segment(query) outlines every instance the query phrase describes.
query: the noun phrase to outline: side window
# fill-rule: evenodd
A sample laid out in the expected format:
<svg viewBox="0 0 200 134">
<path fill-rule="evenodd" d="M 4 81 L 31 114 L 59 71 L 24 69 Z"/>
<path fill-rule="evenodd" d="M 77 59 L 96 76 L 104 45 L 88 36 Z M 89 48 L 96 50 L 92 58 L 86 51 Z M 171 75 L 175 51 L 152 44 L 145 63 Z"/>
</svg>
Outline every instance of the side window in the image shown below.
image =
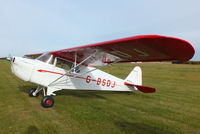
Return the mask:
<svg viewBox="0 0 200 134">
<path fill-rule="evenodd" d="M 57 67 L 62 68 L 66 70 L 70 70 L 72 66 L 72 63 L 59 58 L 57 58 L 56 68 Z"/>
</svg>

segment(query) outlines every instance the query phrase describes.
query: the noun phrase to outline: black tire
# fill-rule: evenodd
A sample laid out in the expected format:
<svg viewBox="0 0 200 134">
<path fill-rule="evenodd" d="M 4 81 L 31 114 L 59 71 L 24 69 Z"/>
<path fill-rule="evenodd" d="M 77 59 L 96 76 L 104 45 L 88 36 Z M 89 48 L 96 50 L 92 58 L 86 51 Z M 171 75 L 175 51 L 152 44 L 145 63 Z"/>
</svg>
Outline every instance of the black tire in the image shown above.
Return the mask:
<svg viewBox="0 0 200 134">
<path fill-rule="evenodd" d="M 29 92 L 29 96 L 32 97 L 38 97 L 39 96 L 39 92 L 35 95 L 37 96 L 33 96 L 33 92 L 37 91 L 36 90 L 36 88 L 32 88 Z"/>
<path fill-rule="evenodd" d="M 45 108 L 49 108 L 53 106 L 54 104 L 54 99 L 50 96 L 45 96 L 42 98 L 41 105 Z"/>
</svg>

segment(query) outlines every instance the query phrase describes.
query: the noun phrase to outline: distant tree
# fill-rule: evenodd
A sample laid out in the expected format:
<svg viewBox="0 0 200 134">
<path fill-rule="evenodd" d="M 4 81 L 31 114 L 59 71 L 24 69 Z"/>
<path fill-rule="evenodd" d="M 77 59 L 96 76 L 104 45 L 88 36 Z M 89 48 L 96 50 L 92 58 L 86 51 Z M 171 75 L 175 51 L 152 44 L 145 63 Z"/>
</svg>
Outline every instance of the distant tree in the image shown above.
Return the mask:
<svg viewBox="0 0 200 134">
<path fill-rule="evenodd" d="M 172 64 L 200 64 L 200 61 L 184 61 L 186 62 L 180 61 L 173 61 Z"/>
<path fill-rule="evenodd" d="M 4 60 L 8 58 L 5 57 L 0 57 L 0 60 Z"/>
</svg>

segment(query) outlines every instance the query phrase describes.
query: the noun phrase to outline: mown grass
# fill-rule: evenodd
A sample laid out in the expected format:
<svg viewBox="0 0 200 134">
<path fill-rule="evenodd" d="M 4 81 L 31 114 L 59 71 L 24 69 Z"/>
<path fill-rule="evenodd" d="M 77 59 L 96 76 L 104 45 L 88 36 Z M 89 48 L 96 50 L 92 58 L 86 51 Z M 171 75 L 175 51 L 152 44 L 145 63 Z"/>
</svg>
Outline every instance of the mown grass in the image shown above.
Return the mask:
<svg viewBox="0 0 200 134">
<path fill-rule="evenodd" d="M 11 74 L 9 62 L 2 60 L 0 62 L 0 133 L 44 133 L 91 134 L 137 134 L 160 133 L 158 134 L 200 133 L 200 83 L 200 66 L 196 65 L 181 65 L 169 64 L 147 63 L 140 64 L 143 70 L 143 84 L 149 86 L 156 87 L 157 92 L 153 94 L 144 94 L 138 91 L 131 93 L 104 92 L 90 91 L 75 91 L 65 90 L 58 92 L 55 98 L 55 104 L 53 108 L 47 109 L 42 108 L 40 104 L 42 94 L 37 98 L 30 98 L 27 93 L 31 87 L 35 87 L 30 83 L 26 83 L 20 80 L 15 75 Z M 103 70 L 124 79 L 136 64 L 127 63 L 129 64 L 117 64 L 109 67 L 103 68 Z"/>
</svg>

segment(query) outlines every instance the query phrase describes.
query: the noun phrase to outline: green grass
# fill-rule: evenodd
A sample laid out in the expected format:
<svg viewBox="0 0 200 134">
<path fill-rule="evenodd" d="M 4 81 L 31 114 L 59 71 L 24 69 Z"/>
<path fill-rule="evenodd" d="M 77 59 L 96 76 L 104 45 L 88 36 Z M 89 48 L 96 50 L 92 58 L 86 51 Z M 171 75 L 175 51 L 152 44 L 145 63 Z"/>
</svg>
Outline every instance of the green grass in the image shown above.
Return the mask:
<svg viewBox="0 0 200 134">
<path fill-rule="evenodd" d="M 28 97 L 28 92 L 31 87 L 34 87 L 34 85 L 22 81 L 12 74 L 11 74 L 9 62 L 2 60 L 0 62 L 0 133 L 5 134 L 10 133 L 14 133 L 18 134 L 23 133 L 44 133 L 89 134 L 146 134 L 150 133 L 154 134 L 159 133 L 159 134 L 200 133 L 200 66 L 196 65 L 183 65 L 167 64 L 145 63 L 141 64 L 143 71 L 143 84 L 147 86 L 151 86 L 157 89 L 156 93 L 152 94 L 145 94 L 138 91 L 134 92 L 131 94 L 126 93 L 108 92 L 86 91 L 76 91 L 62 90 L 56 94 L 54 107 L 49 109 L 45 109 L 41 107 L 40 102 L 42 97 L 41 93 L 38 98 L 32 98 Z M 118 64 L 108 67 L 103 68 L 103 70 L 124 79 L 136 64 L 128 64 Z"/>
</svg>

